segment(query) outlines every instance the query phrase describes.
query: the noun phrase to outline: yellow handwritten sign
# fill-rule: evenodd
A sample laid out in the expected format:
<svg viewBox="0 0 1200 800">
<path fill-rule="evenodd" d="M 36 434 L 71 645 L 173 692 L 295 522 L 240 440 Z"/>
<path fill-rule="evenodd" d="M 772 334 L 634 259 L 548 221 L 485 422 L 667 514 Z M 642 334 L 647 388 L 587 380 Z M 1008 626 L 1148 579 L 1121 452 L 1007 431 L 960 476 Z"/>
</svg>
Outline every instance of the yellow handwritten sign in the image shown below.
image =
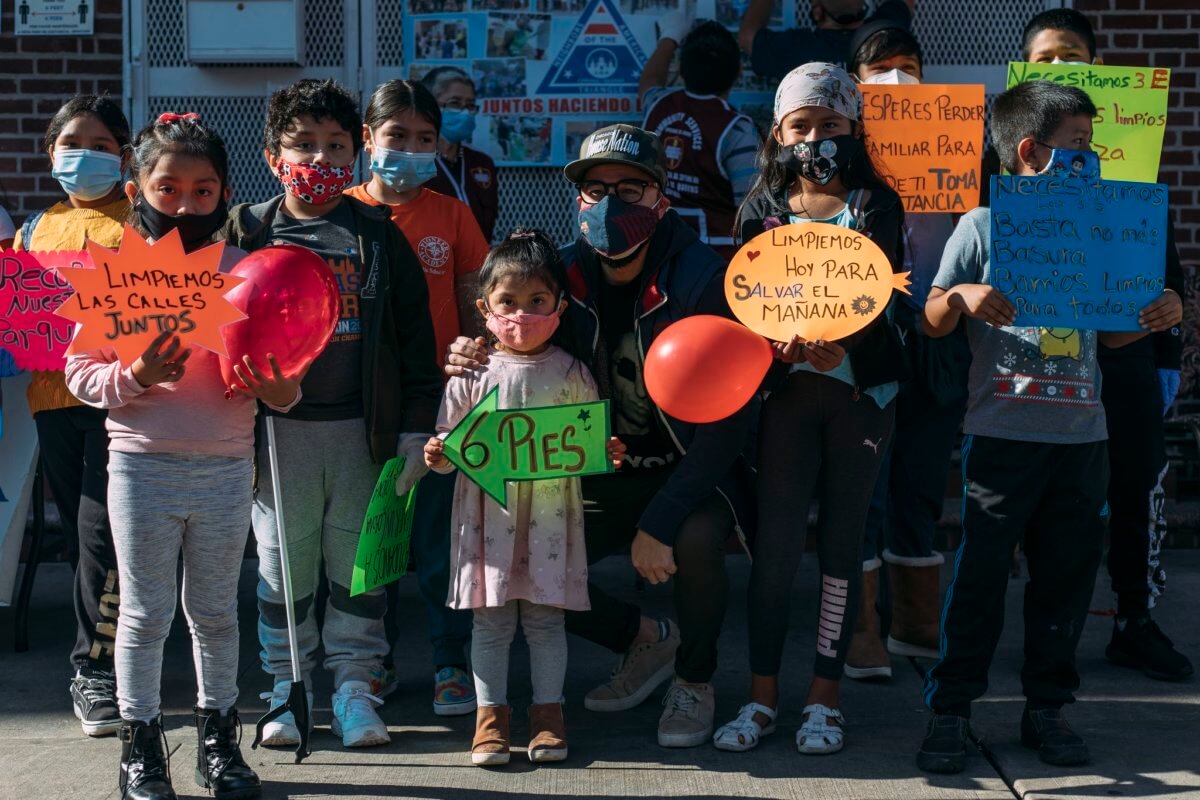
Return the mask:
<svg viewBox="0 0 1200 800">
<path fill-rule="evenodd" d="M 1046 80 L 1081 89 L 1088 94 L 1097 108 L 1098 116 L 1094 119 L 1093 148 L 1100 158 L 1103 179 L 1150 183 L 1157 182 L 1167 116 L 1171 70 L 1164 68 L 1053 64 L 1009 63 L 1007 86 L 1011 87 L 1031 80 Z"/>
<path fill-rule="evenodd" d="M 227 356 L 220 332 L 221 326 L 246 317 L 223 296 L 244 278 L 219 272 L 224 243 L 213 244 L 189 254 L 185 253 L 177 230 L 151 245 L 126 225 L 119 250 L 113 252 L 88 240 L 87 247 L 95 269 L 59 268 L 59 273 L 76 290 L 55 312 L 79 324 L 74 338 L 67 351 L 67 355 L 112 347 L 123 365 L 132 364 L 152 341 L 163 332 L 176 333 L 185 345 L 193 345 Z"/>
<path fill-rule="evenodd" d="M 985 114 L 984 87 L 980 85 L 897 85 L 863 84 L 865 146 L 889 183 L 903 200 L 906 213 L 948 212 L 963 213 L 979 205 L 981 158 Z"/>
<path fill-rule="evenodd" d="M 908 293 L 908 273 L 894 273 L 886 255 L 870 238 L 854 230 L 826 223 L 799 223 L 776 227 L 757 236 L 741 247 L 726 271 L 725 294 L 733 313 L 746 327 L 767 338 L 786 343 L 795 335 L 807 340 L 843 338 L 863 328 L 886 310 L 893 288 Z"/>
</svg>

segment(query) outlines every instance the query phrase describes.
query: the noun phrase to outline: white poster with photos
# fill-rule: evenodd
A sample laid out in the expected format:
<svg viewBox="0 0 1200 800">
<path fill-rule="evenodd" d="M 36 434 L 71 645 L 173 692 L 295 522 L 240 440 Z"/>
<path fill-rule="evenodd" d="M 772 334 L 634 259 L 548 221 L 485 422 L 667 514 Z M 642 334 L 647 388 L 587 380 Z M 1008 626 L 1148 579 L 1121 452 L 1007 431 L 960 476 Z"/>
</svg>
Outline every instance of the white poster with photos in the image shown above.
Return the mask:
<svg viewBox="0 0 1200 800">
<path fill-rule="evenodd" d="M 406 72 L 416 80 L 438 65 L 456 65 L 472 75 L 476 83 L 480 118 L 470 145 L 490 154 L 500 166 L 559 166 L 575 158 L 582 138 L 594 129 L 618 122 L 639 123 L 642 118 L 637 89 L 642 68 L 658 42 L 657 19 L 663 14 L 678 10 L 685 0 L 406 0 L 404 25 Z M 729 101 L 758 118 L 771 104 L 773 87 L 752 74 L 746 62 Z M 749 0 L 701 0 L 695 4 L 697 19 L 716 19 L 735 33 Z M 794 7 L 777 2 L 773 28 L 794 25 Z M 680 85 L 672 70 L 673 85 Z"/>
</svg>

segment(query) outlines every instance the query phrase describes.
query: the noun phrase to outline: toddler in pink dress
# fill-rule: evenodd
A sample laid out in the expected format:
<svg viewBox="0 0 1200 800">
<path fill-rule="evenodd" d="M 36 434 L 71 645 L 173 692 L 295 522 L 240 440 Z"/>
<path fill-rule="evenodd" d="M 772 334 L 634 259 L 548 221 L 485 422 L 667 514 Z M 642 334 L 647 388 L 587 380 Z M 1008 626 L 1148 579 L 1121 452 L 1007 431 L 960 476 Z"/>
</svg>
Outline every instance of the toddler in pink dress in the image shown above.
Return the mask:
<svg viewBox="0 0 1200 800">
<path fill-rule="evenodd" d="M 457 479 L 451 525 L 451 579 L 447 604 L 454 609 L 474 609 L 471 661 L 478 699 L 477 728 L 472 749 L 472 762 L 483 767 L 507 764 L 510 758 L 507 689 L 509 650 L 519 619 L 530 651 L 533 701 L 530 711 L 531 739 L 527 753 L 533 762 L 561 761 L 568 756 L 561 704 L 567 657 L 564 611 L 589 609 L 582 492 L 578 477 L 506 483 L 506 509 L 462 474 Z M 437 425 L 438 433 L 425 447 L 427 466 L 444 474 L 455 469 L 445 456 L 443 438 L 495 388 L 500 409 L 529 408 L 597 401 L 597 389 L 587 366 L 552 341 L 566 309 L 566 273 L 553 243 L 541 232 L 518 230 L 491 252 L 479 274 L 481 295 L 477 305 L 496 341 L 489 353 L 486 368 L 449 379 Z M 618 464 L 624 446 L 612 438 L 608 451 Z"/>
</svg>

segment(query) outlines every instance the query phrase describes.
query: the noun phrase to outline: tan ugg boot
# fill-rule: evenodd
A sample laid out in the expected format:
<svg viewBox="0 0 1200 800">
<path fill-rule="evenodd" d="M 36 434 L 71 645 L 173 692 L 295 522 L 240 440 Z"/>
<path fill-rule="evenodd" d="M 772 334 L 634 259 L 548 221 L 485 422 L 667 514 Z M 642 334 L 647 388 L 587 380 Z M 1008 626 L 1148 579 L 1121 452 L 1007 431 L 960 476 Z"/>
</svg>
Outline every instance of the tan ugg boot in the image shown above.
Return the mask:
<svg viewBox="0 0 1200 800">
<path fill-rule="evenodd" d="M 511 708 L 507 706 L 478 706 L 477 711 L 477 724 L 471 752 L 473 764 L 480 766 L 499 766 L 508 764 L 510 760 L 510 726 Z"/>
<path fill-rule="evenodd" d="M 565 732 L 565 726 L 561 703 L 531 705 L 529 709 L 530 729 L 531 738 L 528 748 L 528 755 L 531 762 L 539 763 L 563 761 L 568 757 L 568 748 Z"/>
<path fill-rule="evenodd" d="M 874 559 L 864 564 L 860 602 L 855 623 L 854 633 L 849 646 L 844 668 L 845 676 L 857 680 L 879 680 L 891 678 L 892 674 L 889 655 L 881 640 L 876 607 L 878 589 L 880 560 Z"/>
<path fill-rule="evenodd" d="M 943 560 L 940 553 L 925 559 L 900 559 L 884 553 L 888 564 L 892 603 L 892 617 L 887 649 L 892 655 L 934 659 L 939 658 L 940 602 L 940 568 Z"/>
</svg>

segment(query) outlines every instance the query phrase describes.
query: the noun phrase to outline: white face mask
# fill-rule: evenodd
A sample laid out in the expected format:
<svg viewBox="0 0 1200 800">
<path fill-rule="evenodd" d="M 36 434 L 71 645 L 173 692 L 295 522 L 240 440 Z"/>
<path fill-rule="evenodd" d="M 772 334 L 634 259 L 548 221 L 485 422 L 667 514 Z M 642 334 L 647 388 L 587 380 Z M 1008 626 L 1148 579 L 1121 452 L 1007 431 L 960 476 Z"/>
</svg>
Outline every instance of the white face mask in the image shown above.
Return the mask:
<svg viewBox="0 0 1200 800">
<path fill-rule="evenodd" d="M 893 69 L 885 72 L 876 74 L 869 77 L 861 82 L 865 84 L 887 84 L 891 85 L 912 84 L 919 84 L 920 80 L 908 73 L 898 69 Z"/>
<path fill-rule="evenodd" d="M 1051 64 L 1058 64 L 1082 66 L 1089 66 L 1093 62 L 1075 61 L 1065 61 L 1057 57 L 1052 58 Z"/>
</svg>

